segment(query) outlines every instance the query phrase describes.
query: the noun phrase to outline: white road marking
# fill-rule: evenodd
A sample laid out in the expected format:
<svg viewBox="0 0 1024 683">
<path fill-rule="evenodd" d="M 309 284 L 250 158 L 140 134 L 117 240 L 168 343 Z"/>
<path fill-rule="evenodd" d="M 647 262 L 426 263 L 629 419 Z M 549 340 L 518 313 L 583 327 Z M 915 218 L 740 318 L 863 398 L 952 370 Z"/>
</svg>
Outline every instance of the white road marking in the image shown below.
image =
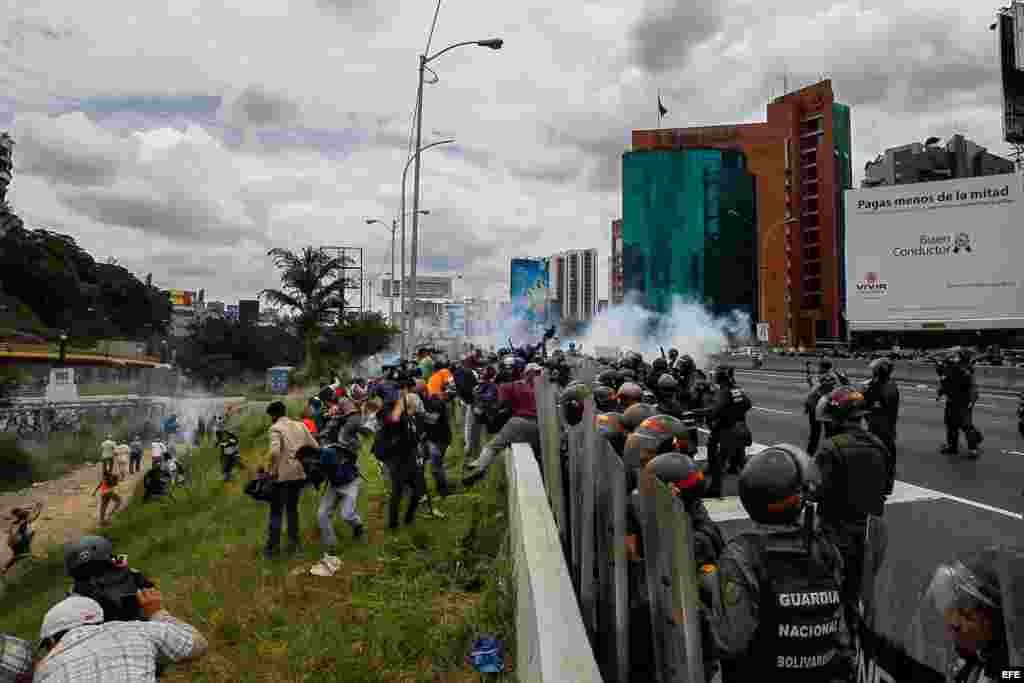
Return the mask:
<svg viewBox="0 0 1024 683">
<path fill-rule="evenodd" d="M 1003 449 L 1001 453 L 1012 455 L 1020 456 L 1024 456 L 1024 452 L 1017 451 L 1013 450 L 1007 450 Z"/>
<path fill-rule="evenodd" d="M 1019 520 L 1024 521 L 1024 515 L 997 507 L 897 480 L 895 484 L 893 494 L 887 498 L 886 505 L 934 500 L 949 500 Z M 708 498 L 703 500 L 713 520 L 719 522 L 750 519 L 737 496 L 718 499 Z M 765 444 L 756 443 L 746 449 L 749 456 L 768 448 Z M 706 447 L 702 446 L 698 450 L 697 460 L 706 460 Z M 1010 452 L 1019 455 L 1024 454 L 1014 451 Z M 705 434 L 707 430 L 701 429 Z"/>
<path fill-rule="evenodd" d="M 800 414 L 795 412 L 783 410 L 754 406 L 753 410 L 794 416 L 798 416 Z"/>
</svg>

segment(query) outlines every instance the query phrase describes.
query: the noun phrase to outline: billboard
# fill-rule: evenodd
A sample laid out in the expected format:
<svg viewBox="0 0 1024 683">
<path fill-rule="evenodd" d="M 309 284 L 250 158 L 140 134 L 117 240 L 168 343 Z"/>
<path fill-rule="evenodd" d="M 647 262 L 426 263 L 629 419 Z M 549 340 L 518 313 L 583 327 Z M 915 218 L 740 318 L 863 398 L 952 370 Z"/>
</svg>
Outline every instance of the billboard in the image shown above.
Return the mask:
<svg viewBox="0 0 1024 683">
<path fill-rule="evenodd" d="M 454 287 L 454 276 L 421 275 L 417 274 L 418 299 L 448 299 L 453 298 Z M 401 284 L 400 279 L 384 278 L 380 283 L 379 295 L 383 298 L 401 297 Z M 406 277 L 407 292 L 411 292 L 411 279 Z"/>
<path fill-rule="evenodd" d="M 511 263 L 510 282 L 510 290 L 513 318 L 531 323 L 545 323 L 547 319 L 550 281 L 548 261 L 539 259 L 513 259 Z"/>
<path fill-rule="evenodd" d="M 890 331 L 944 329 L 999 329 L 1024 327 L 1024 274 L 1015 258 L 1024 251 L 1024 231 L 1019 230 L 1023 217 L 1021 178 L 1016 173 L 870 189 L 847 190 L 846 197 L 847 320 L 851 331 Z"/>
<path fill-rule="evenodd" d="M 446 306 L 448 322 L 448 332 L 450 336 L 457 337 L 461 337 L 466 336 L 466 319 L 465 310 L 466 308 L 464 304 L 450 304 Z"/>
<path fill-rule="evenodd" d="M 173 306 L 192 306 L 196 299 L 196 293 L 193 291 L 172 289 L 167 291 L 170 301 Z"/>
</svg>

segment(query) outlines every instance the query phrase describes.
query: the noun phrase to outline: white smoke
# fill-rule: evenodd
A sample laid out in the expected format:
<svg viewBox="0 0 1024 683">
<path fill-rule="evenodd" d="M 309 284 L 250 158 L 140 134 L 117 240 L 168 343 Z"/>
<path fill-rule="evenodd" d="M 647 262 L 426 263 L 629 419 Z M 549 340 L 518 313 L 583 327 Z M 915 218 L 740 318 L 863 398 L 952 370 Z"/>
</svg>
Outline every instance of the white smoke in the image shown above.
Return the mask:
<svg viewBox="0 0 1024 683">
<path fill-rule="evenodd" d="M 648 362 L 661 355 L 661 350 L 678 349 L 680 355 L 688 354 L 693 357 L 698 367 L 706 367 L 710 356 L 720 353 L 727 348 L 731 337 L 735 342 L 743 342 L 749 339 L 751 322 L 748 314 L 737 311 L 724 318 L 715 318 L 703 307 L 676 297 L 668 314 L 655 313 L 644 308 L 631 298 L 621 305 L 613 306 L 596 316 L 585 333 L 576 339 L 562 339 L 562 347 L 567 348 L 569 341 L 583 346 L 583 353 L 597 354 L 599 347 L 612 348 L 622 352 L 629 350 L 641 353 Z"/>
</svg>

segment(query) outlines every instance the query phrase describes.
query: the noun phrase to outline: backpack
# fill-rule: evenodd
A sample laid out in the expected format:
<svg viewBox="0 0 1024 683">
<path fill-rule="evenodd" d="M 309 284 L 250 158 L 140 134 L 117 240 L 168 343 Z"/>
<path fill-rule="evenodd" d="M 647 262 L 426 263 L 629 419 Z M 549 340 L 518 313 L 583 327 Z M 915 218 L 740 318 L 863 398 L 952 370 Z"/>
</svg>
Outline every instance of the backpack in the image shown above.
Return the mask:
<svg viewBox="0 0 1024 683">
<path fill-rule="evenodd" d="M 323 482 L 328 479 L 321 465 L 321 454 L 323 449 L 316 448 L 307 445 L 300 448 L 295 457 L 300 462 L 305 473 L 308 481 L 314 488 L 318 489 Z"/>
<path fill-rule="evenodd" d="M 356 464 L 357 456 L 343 449 L 334 447 L 326 447 L 321 449 L 321 456 L 319 464 L 320 469 L 325 473 L 326 478 L 330 485 L 336 487 L 348 485 L 360 475 Z"/>
<path fill-rule="evenodd" d="M 476 415 L 481 418 L 487 429 L 488 433 L 494 434 L 500 431 L 508 421 L 511 416 L 509 410 L 503 410 L 498 400 L 498 386 L 494 383 L 483 383 L 474 388 L 474 401 L 473 408 Z"/>
</svg>

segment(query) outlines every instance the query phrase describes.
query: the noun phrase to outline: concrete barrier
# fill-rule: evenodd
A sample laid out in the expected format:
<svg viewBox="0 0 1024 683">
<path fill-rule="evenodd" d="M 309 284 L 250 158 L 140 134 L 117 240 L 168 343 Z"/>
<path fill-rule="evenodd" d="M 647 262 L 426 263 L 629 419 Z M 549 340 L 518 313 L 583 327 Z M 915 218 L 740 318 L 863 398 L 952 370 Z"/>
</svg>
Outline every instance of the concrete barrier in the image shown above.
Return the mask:
<svg viewBox="0 0 1024 683">
<path fill-rule="evenodd" d="M 1016 392 L 1024 391 L 1024 369 L 1000 366 L 986 366 L 978 365 L 973 369 L 978 387 L 984 389 Z M 899 381 L 923 383 L 937 385 L 938 380 L 934 364 L 904 361 L 893 361 L 894 377 Z M 817 374 L 817 358 L 791 357 L 766 355 L 761 369 L 779 372 L 805 373 L 805 362 L 810 359 L 813 374 Z M 852 379 L 866 379 L 870 377 L 867 360 L 859 359 L 845 359 L 837 358 L 832 360 L 834 367 L 841 370 Z M 746 359 L 733 359 L 732 364 L 739 368 L 754 368 L 753 362 Z"/>
<path fill-rule="evenodd" d="M 560 539 L 543 484 L 539 467 L 530 446 L 526 444 L 514 444 L 506 462 L 508 485 L 511 543 L 516 585 L 516 602 L 517 650 L 516 677 L 522 683 L 600 683 L 602 679 L 581 616 L 564 556 Z"/>
</svg>

